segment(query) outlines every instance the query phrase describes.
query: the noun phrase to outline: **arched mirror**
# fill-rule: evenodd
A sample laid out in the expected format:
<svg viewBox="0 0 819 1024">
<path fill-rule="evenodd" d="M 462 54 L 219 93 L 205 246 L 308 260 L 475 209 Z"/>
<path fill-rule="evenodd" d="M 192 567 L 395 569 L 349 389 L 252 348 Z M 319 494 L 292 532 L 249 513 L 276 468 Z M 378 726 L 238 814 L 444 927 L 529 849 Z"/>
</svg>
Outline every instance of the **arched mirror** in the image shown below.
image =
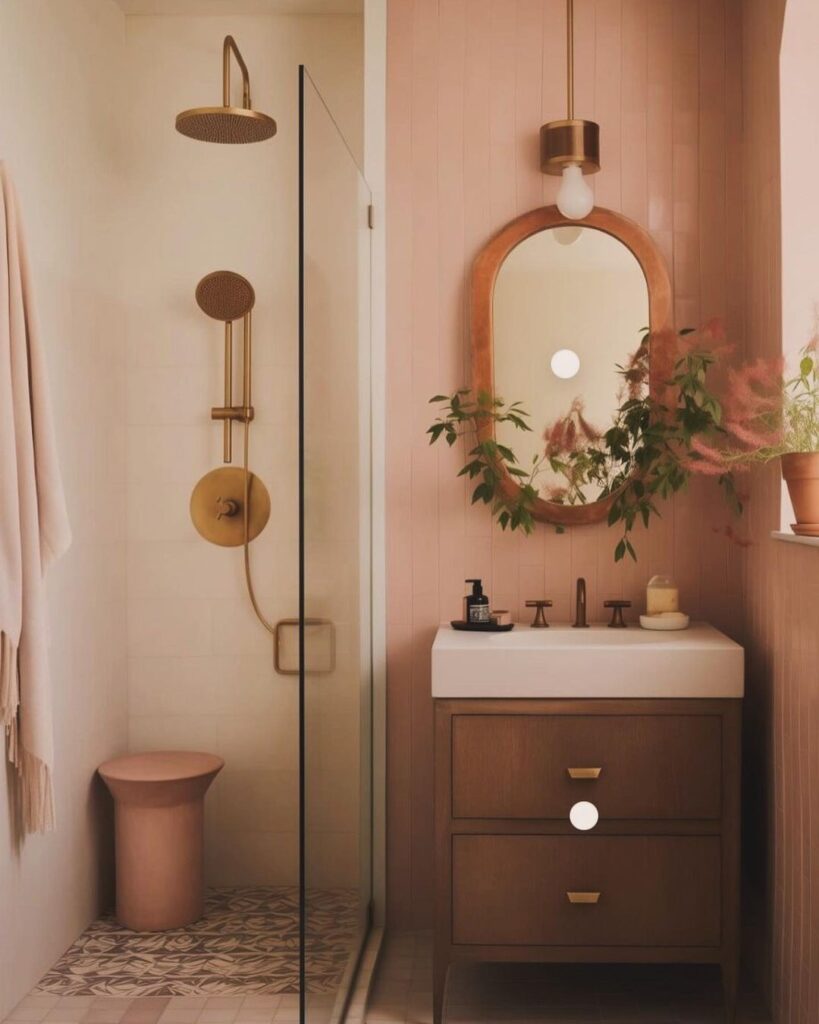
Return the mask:
<svg viewBox="0 0 819 1024">
<path fill-rule="evenodd" d="M 638 225 L 619 214 L 598 207 L 583 222 L 567 221 L 554 206 L 524 214 L 504 227 L 483 249 L 475 262 L 472 283 L 473 390 L 521 403 L 530 416 L 531 433 L 520 433 L 508 422 L 484 427 L 482 441 L 492 435 L 501 444 L 513 448 L 520 464 L 528 467 L 545 449 L 544 433 L 579 400 L 585 420 L 601 433 L 611 425 L 623 384 L 617 371 L 638 348 L 647 326 L 658 336 L 671 325 L 671 288 L 664 261 L 653 241 Z M 548 499 L 558 481 L 547 471 L 538 477 L 539 497 L 532 511 L 537 520 L 573 526 L 605 519 L 611 502 L 591 486 L 578 503 L 569 505 Z M 503 491 L 512 495 L 518 485 L 506 476 Z"/>
</svg>

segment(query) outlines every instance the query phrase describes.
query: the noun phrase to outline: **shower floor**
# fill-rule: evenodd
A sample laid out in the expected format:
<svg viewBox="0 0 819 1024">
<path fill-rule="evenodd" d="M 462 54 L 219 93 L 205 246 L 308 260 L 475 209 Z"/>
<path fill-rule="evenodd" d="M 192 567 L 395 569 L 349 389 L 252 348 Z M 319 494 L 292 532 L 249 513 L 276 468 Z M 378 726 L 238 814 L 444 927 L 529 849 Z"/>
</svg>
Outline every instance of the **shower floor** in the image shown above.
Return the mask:
<svg viewBox="0 0 819 1024">
<path fill-rule="evenodd" d="M 110 915 L 97 920 L 83 933 L 39 983 L 34 995 L 139 997 L 156 996 L 269 996 L 298 993 L 298 956 L 299 942 L 298 891 L 294 888 L 243 887 L 208 891 L 204 918 L 189 927 L 162 932 L 142 933 L 125 930 Z M 349 959 L 357 927 L 357 893 L 350 890 L 311 890 L 308 902 L 308 973 L 310 992 L 331 993 L 337 989 Z"/>
</svg>

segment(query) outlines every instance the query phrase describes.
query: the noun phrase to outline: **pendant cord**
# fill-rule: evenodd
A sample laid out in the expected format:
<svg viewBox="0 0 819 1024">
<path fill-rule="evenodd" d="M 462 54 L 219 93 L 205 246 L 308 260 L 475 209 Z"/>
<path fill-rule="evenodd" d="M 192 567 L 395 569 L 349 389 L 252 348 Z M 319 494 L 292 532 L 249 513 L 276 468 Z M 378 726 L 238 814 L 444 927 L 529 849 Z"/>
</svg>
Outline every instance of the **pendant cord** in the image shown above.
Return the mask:
<svg viewBox="0 0 819 1024">
<path fill-rule="evenodd" d="M 574 0 L 567 0 L 567 88 L 568 110 L 568 120 L 574 120 L 574 47 L 573 43 L 574 31 Z"/>
<path fill-rule="evenodd" d="M 252 579 L 249 548 L 249 510 L 250 488 L 249 453 L 249 444 L 250 424 L 249 419 L 245 419 L 244 426 L 243 456 L 244 474 L 243 526 L 244 569 L 248 592 L 253 609 L 258 619 L 268 632 L 274 635 L 276 631 L 275 626 L 268 621 L 263 614 L 256 596 Z"/>
</svg>

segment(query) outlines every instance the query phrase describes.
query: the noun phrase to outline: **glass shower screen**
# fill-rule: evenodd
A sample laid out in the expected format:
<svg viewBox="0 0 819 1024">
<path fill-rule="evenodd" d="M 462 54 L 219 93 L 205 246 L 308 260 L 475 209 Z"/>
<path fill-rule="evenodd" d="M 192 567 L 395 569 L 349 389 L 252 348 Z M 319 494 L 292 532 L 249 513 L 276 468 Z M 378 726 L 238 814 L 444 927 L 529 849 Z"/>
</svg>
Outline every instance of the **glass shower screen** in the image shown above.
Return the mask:
<svg viewBox="0 0 819 1024">
<path fill-rule="evenodd" d="M 371 890 L 371 637 L 370 512 L 370 193 L 346 142 L 307 71 L 300 68 L 300 632 L 302 1019 L 320 1024 L 341 1020 L 369 923 Z"/>
</svg>

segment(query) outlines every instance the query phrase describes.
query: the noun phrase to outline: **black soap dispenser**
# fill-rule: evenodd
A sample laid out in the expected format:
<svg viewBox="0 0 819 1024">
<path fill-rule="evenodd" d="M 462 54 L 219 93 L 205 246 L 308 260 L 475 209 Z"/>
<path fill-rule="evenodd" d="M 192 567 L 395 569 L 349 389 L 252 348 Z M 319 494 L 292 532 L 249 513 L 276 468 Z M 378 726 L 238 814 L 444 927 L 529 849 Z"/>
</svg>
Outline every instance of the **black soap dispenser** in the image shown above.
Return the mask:
<svg viewBox="0 0 819 1024">
<path fill-rule="evenodd" d="M 489 599 L 483 592 L 481 579 L 468 579 L 464 582 L 472 584 L 472 594 L 465 597 L 465 621 L 471 624 L 478 623 L 490 623 L 490 616 Z"/>
</svg>

